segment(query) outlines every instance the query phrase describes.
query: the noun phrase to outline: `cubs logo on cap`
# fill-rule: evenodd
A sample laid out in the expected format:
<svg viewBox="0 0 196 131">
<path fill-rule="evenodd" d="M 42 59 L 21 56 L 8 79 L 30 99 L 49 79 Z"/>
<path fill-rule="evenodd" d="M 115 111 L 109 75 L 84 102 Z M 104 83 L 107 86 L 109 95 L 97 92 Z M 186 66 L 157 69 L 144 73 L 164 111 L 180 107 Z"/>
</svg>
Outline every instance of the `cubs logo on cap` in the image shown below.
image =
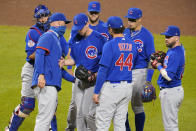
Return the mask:
<svg viewBox="0 0 196 131">
<path fill-rule="evenodd" d="M 135 19 L 138 19 L 142 17 L 142 13 L 141 9 L 137 8 L 130 8 L 128 11 L 127 16 L 126 14 L 125 18 Z"/>
<path fill-rule="evenodd" d="M 133 13 L 132 9 L 129 13 L 131 16 Z"/>
<path fill-rule="evenodd" d="M 96 8 L 96 4 L 92 4 L 92 7 L 95 8 Z"/>
<path fill-rule="evenodd" d="M 77 25 L 77 20 L 75 20 L 74 23 L 75 24 Z"/>
<path fill-rule="evenodd" d="M 88 12 L 92 11 L 99 12 L 100 12 L 101 8 L 100 10 L 101 6 L 100 8 L 100 3 L 97 1 L 93 1 L 89 3 L 88 6 Z"/>
<path fill-rule="evenodd" d="M 73 20 L 74 22 L 74 26 L 73 24 L 72 30 L 77 31 L 81 30 L 87 23 L 88 22 L 88 18 L 86 14 L 82 13 L 79 13 L 81 14 L 77 14 L 74 18 Z"/>
</svg>

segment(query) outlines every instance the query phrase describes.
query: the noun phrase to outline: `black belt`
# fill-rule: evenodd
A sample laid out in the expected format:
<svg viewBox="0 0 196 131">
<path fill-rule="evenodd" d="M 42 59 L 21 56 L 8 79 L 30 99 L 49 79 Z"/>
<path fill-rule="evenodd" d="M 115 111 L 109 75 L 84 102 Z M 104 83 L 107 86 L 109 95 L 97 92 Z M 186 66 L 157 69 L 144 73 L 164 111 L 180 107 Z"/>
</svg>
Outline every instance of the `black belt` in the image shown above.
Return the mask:
<svg viewBox="0 0 196 131">
<path fill-rule="evenodd" d="M 168 89 L 174 88 L 179 86 L 175 86 L 176 87 L 160 87 L 160 90 L 166 89 L 170 88 Z M 178 85 L 180 86 L 182 85 Z"/>
<path fill-rule="evenodd" d="M 166 89 L 166 87 L 160 87 L 160 90 Z"/>
<path fill-rule="evenodd" d="M 131 83 L 132 81 L 133 80 L 128 80 L 126 81 L 108 81 L 106 82 L 115 83 L 119 83 L 124 82 Z"/>
<path fill-rule="evenodd" d="M 34 66 L 35 61 L 33 60 L 29 60 L 31 61 L 27 61 L 28 63 Z"/>
</svg>

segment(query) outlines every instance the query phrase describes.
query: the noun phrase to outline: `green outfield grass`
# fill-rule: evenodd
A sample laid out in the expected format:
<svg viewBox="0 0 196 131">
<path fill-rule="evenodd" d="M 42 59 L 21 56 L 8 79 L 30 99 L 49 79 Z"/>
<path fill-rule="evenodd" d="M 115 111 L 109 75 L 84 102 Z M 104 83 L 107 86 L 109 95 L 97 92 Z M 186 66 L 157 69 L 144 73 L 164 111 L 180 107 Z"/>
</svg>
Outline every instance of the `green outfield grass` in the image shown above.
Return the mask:
<svg viewBox="0 0 196 131">
<path fill-rule="evenodd" d="M 6 26 L 0 26 L 0 75 L 0 113 L 0 131 L 3 131 L 5 127 L 8 123 L 11 113 L 16 106 L 20 103 L 21 80 L 20 76 L 22 67 L 25 62 L 26 55 L 24 50 L 25 48 L 25 36 L 28 30 L 28 27 Z M 185 72 L 183 80 L 183 86 L 185 91 L 185 95 L 184 100 L 179 112 L 179 125 L 180 131 L 195 131 L 196 127 L 196 92 L 195 84 L 196 68 L 196 60 L 194 60 L 196 55 L 196 37 L 188 36 L 182 36 L 181 39 L 186 51 L 186 61 Z M 62 89 L 59 93 L 59 100 L 57 113 L 58 127 L 58 131 L 63 131 L 67 125 L 66 121 L 68 109 L 71 97 L 71 83 L 67 82 L 63 80 Z M 159 98 L 153 103 L 148 103 L 144 104 L 146 113 L 145 131 L 164 131 L 163 127 L 162 120 L 160 104 Z M 19 131 L 33 131 L 35 122 L 35 118 L 37 113 L 37 105 L 35 111 L 31 113 L 31 116 L 25 120 Z M 164 42 L 164 37 L 159 35 L 154 35 L 155 39 L 155 44 L 156 50 L 160 50 L 167 51 Z M 133 131 L 135 130 L 134 125 L 134 116 L 130 106 L 129 108 L 129 118 L 131 126 Z M 157 90 L 157 95 L 159 94 L 159 90 L 156 81 L 158 77 L 158 71 L 155 71 L 155 75 L 153 77 L 153 83 Z M 68 38 L 69 34 L 65 36 Z M 67 34 L 70 32 L 67 30 Z M 112 127 L 109 129 L 112 130 Z"/>
</svg>

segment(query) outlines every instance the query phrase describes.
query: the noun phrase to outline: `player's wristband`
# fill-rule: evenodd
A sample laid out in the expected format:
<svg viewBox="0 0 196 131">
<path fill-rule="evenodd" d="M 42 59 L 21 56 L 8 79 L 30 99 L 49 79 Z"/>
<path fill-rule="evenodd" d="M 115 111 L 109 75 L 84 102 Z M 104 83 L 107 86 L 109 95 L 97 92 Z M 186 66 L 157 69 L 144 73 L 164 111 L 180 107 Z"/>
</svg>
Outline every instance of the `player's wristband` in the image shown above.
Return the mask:
<svg viewBox="0 0 196 131">
<path fill-rule="evenodd" d="M 67 66 L 67 69 L 72 69 L 72 66 Z"/>
<path fill-rule="evenodd" d="M 157 68 L 159 71 L 163 68 L 162 65 L 159 65 Z"/>
<path fill-rule="evenodd" d="M 154 73 L 154 70 L 153 69 L 149 69 L 147 70 L 147 74 L 146 81 L 152 82 L 151 81 L 152 77 Z"/>
</svg>

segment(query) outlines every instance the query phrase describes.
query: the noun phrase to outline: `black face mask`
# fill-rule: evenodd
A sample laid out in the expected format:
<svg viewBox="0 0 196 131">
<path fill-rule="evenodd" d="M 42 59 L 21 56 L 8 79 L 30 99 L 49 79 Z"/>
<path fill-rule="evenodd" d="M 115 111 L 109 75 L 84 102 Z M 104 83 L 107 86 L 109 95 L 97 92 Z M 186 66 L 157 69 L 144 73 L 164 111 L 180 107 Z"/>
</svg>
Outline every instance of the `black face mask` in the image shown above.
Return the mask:
<svg viewBox="0 0 196 131">
<path fill-rule="evenodd" d="M 38 27 L 45 32 L 48 30 L 49 30 L 50 26 L 50 25 L 48 21 L 44 23 L 37 21 L 36 26 Z"/>
</svg>

